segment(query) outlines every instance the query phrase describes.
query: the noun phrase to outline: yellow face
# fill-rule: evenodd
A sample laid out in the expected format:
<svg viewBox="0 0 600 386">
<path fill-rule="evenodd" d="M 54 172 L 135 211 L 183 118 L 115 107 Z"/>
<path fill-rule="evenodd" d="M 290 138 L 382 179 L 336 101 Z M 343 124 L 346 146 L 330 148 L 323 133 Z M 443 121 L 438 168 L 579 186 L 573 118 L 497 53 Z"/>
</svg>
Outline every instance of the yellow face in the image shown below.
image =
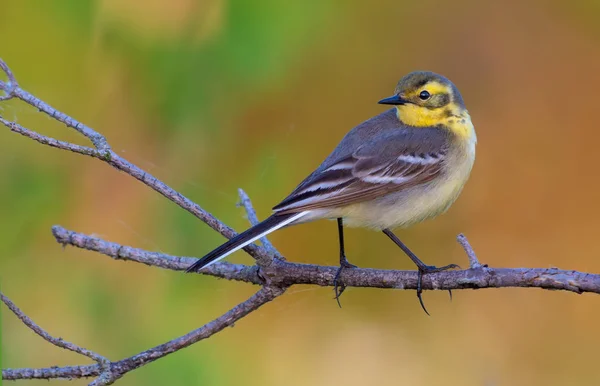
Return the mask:
<svg viewBox="0 0 600 386">
<path fill-rule="evenodd" d="M 398 119 L 406 125 L 417 127 L 441 126 L 450 130 L 461 137 L 467 137 L 474 135 L 473 126 L 458 89 L 447 79 L 440 75 L 428 72 L 414 72 L 401 79 L 396 87 L 394 96 L 384 99 L 379 103 L 386 104 L 392 104 L 396 106 Z"/>
<path fill-rule="evenodd" d="M 396 106 L 399 119 L 404 123 L 411 126 L 422 127 L 433 126 L 444 123 L 450 116 L 459 116 L 461 112 L 459 106 L 452 102 L 453 98 L 452 88 L 446 85 L 436 81 L 431 81 L 422 86 L 411 89 L 402 90 L 398 95 L 405 102 Z"/>
</svg>

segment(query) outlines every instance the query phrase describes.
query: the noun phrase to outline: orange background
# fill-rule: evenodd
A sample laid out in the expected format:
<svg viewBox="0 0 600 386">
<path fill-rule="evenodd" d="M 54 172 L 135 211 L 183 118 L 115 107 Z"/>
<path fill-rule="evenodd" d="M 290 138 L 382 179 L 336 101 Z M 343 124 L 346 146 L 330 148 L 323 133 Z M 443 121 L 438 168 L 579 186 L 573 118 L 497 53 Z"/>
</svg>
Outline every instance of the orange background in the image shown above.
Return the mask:
<svg viewBox="0 0 600 386">
<path fill-rule="evenodd" d="M 55 2 L 27 1 L 0 3 L 0 56 L 11 66 L 23 88 L 106 135 L 114 150 L 191 198 L 236 230 L 248 227 L 242 209 L 236 207 L 238 186 L 247 190 L 261 218 L 327 155 L 348 129 L 384 109 L 375 102 L 391 94 L 398 79 L 412 70 L 432 70 L 448 76 L 460 88 L 478 132 L 477 158 L 472 176 L 459 200 L 445 216 L 397 233 L 428 264 L 468 263 L 454 237 L 464 231 L 482 262 L 495 267 L 557 267 L 590 272 L 600 271 L 597 217 L 600 213 L 597 151 L 600 50 L 600 6 L 595 1 L 377 1 L 363 2 L 201 1 L 71 1 Z M 351 288 L 343 295 L 343 309 L 337 309 L 331 288 L 293 287 L 283 296 L 210 339 L 128 374 L 118 385 L 244 384 L 249 385 L 537 385 L 598 384 L 600 296 L 526 289 L 456 291 L 452 303 L 445 292 L 425 292 L 430 318 L 421 311 L 414 292 Z M 0 264 L 3 292 L 49 332 L 117 360 L 186 333 L 223 313 L 255 291 L 257 287 L 115 261 L 98 254 L 56 245 L 49 229 L 55 224 L 132 246 L 179 255 L 201 256 L 224 239 L 181 209 L 133 179 L 96 160 L 39 145 L 2 127 L 0 131 Z M 29 331 L 4 308 L 2 315 L 3 367 L 39 367 L 88 363 L 87 359 L 51 346 Z M 333 265 L 337 262 L 336 224 L 324 221 L 278 231 L 270 239 L 290 261 Z M 361 267 L 413 269 L 413 265 L 384 235 L 364 230 L 347 231 L 347 257 Z M 0 115 L 55 138 L 88 144 L 75 133 L 24 104 L 14 101 L 0 103 Z M 238 252 L 229 261 L 252 264 L 250 257 Z"/>
</svg>

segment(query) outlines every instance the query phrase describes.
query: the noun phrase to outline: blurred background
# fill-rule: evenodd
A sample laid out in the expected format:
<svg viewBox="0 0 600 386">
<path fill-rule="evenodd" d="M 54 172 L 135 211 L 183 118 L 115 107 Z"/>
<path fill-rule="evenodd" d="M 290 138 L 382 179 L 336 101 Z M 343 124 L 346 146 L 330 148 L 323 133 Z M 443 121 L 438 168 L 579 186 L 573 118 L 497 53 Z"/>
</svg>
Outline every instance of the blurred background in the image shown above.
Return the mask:
<svg viewBox="0 0 600 386">
<path fill-rule="evenodd" d="M 248 191 L 261 218 L 317 166 L 350 128 L 385 109 L 375 102 L 391 94 L 398 79 L 412 70 L 432 70 L 446 75 L 460 87 L 478 132 L 477 162 L 462 196 L 445 216 L 397 233 L 426 263 L 438 265 L 468 263 L 454 237 L 464 231 L 482 262 L 495 267 L 551 267 L 599 273 L 598 218 L 600 211 L 597 158 L 600 49 L 600 4 L 596 1 L 392 1 L 227 1 L 223 0 L 85 1 L 0 2 L 0 56 L 10 65 L 23 88 L 106 135 L 116 152 L 173 186 L 238 231 L 248 227 L 242 208 L 236 207 L 238 186 Z M 585 385 L 598 383 L 597 358 L 600 296 L 527 289 L 456 291 L 451 303 L 446 292 L 425 292 L 430 318 L 421 311 L 414 292 L 349 288 L 337 308 L 331 288 L 293 287 L 282 297 L 210 339 L 130 373 L 118 385 L 332 385 Z M 45 147 L 0 127 L 0 268 L 3 291 L 46 330 L 117 360 L 172 339 L 213 319 L 252 294 L 257 287 L 111 260 L 101 255 L 55 244 L 49 228 L 55 224 L 132 246 L 179 255 L 201 256 L 224 240 L 219 234 L 142 184 L 96 160 Z M 2 367 L 40 367 L 86 363 L 85 358 L 51 346 L 29 331 L 4 308 L 2 318 Z M 336 223 L 324 221 L 278 231 L 270 239 L 290 261 L 333 265 L 337 263 Z M 347 231 L 348 259 L 361 267 L 415 269 L 411 262 L 382 234 L 365 230 Z M 1 102 L 0 115 L 47 135 L 87 145 L 86 140 L 23 103 Z M 228 260 L 249 265 L 253 260 L 240 251 Z"/>
</svg>

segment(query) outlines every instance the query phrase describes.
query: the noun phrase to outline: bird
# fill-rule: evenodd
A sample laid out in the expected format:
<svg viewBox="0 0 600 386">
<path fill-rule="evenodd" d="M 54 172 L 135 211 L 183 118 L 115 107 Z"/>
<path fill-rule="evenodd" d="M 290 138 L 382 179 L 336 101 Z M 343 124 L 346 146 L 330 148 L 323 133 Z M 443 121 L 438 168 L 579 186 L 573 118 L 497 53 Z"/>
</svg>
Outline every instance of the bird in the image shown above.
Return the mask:
<svg viewBox="0 0 600 386">
<path fill-rule="evenodd" d="M 473 123 L 458 88 L 446 77 L 430 71 L 414 71 L 399 79 L 393 94 L 377 103 L 393 107 L 363 122 L 348 132 L 328 157 L 283 200 L 273 208 L 273 214 L 263 221 L 234 237 L 210 252 L 188 267 L 186 272 L 195 272 L 221 259 L 276 230 L 281 228 L 322 219 L 337 220 L 339 244 L 339 266 L 334 279 L 335 297 L 339 304 L 339 297 L 345 288 L 340 276 L 343 270 L 356 268 L 346 257 L 344 245 L 344 227 L 362 227 L 382 231 L 414 262 L 418 270 L 417 296 L 424 311 L 428 314 L 423 302 L 421 283 L 423 275 L 459 267 L 455 263 L 440 267 L 425 265 L 391 230 L 397 228 L 406 228 L 446 212 L 458 197 L 469 177 L 474 164 L 477 139 Z"/>
</svg>

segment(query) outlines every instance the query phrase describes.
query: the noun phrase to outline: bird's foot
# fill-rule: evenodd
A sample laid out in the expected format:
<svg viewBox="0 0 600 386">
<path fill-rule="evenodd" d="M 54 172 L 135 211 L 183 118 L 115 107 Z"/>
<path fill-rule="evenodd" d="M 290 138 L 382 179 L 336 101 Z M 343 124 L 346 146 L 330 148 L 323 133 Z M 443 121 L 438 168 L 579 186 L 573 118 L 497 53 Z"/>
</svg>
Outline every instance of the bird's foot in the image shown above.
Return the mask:
<svg viewBox="0 0 600 386">
<path fill-rule="evenodd" d="M 341 278 L 341 274 L 344 269 L 348 269 L 357 268 L 357 266 L 352 264 L 348 262 L 348 261 L 345 257 L 340 260 L 340 266 L 337 271 L 335 275 L 333 285 L 334 283 L 334 288 L 335 298 L 337 302 L 339 307 L 341 308 L 341 304 L 339 299 L 346 287 Z"/>
<path fill-rule="evenodd" d="M 422 279 L 423 275 L 433 273 L 442 272 L 447 270 L 461 267 L 456 264 L 450 264 L 442 267 L 429 266 L 427 265 L 419 266 L 418 269 L 417 294 L 421 307 L 427 315 L 430 315 L 425 306 L 422 297 Z M 452 301 L 452 292 L 453 291 L 449 290 L 450 298 Z"/>
</svg>

